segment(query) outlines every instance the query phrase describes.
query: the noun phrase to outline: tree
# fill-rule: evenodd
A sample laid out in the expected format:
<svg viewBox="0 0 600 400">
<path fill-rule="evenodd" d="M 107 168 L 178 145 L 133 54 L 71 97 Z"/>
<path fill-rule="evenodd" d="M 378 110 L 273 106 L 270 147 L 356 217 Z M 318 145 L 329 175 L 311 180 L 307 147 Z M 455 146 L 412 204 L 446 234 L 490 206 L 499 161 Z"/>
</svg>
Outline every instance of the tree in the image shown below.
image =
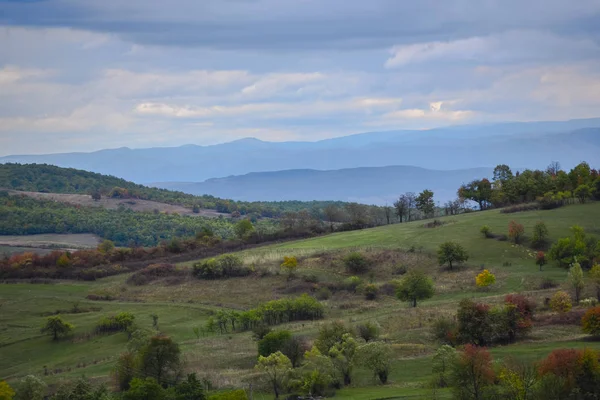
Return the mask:
<svg viewBox="0 0 600 400">
<path fill-rule="evenodd" d="M 42 400 L 45 396 L 47 385 L 39 378 L 33 375 L 28 375 L 20 381 L 16 389 L 15 400 Z"/>
<path fill-rule="evenodd" d="M 581 203 L 584 203 L 593 195 L 594 191 L 591 186 L 590 186 L 586 184 L 581 184 L 583 185 L 579 185 L 574 191 L 573 194 L 578 198 Z"/>
<path fill-rule="evenodd" d="M 129 351 L 120 354 L 116 364 L 112 372 L 112 375 L 120 391 L 125 391 L 129 389 L 131 381 L 135 378 L 135 371 L 138 369 L 136 355 L 134 352 Z"/>
<path fill-rule="evenodd" d="M 266 357 L 262 356 L 259 356 L 258 361 L 255 367 L 257 371 L 262 372 L 266 377 L 273 391 L 277 400 L 279 397 L 280 391 L 284 388 L 286 383 L 289 378 L 289 374 L 292 368 L 292 365 L 288 357 L 280 352 L 276 352 Z"/>
<path fill-rule="evenodd" d="M 569 312 L 572 307 L 571 299 L 567 292 L 559 291 L 554 294 L 550 300 L 549 305 L 552 310 L 556 312 L 563 313 Z"/>
<path fill-rule="evenodd" d="M 535 248 L 541 248 L 545 246 L 547 242 L 548 234 L 549 234 L 548 229 L 544 222 L 540 222 L 536 223 L 533 229 L 532 246 Z"/>
<path fill-rule="evenodd" d="M 419 195 L 416 199 L 416 208 L 423 213 L 426 217 L 430 217 L 433 215 L 435 208 L 435 204 L 433 199 L 434 193 L 427 189 L 422 192 Z"/>
<path fill-rule="evenodd" d="M 369 264 L 365 256 L 358 252 L 353 252 L 346 256 L 343 260 L 345 266 L 348 272 L 355 274 L 361 274 L 366 272 L 369 268 Z"/>
<path fill-rule="evenodd" d="M 464 248 L 458 243 L 449 241 L 441 244 L 438 249 L 438 261 L 440 265 L 448 264 L 450 269 L 453 270 L 453 263 L 459 263 L 466 262 L 469 258 L 468 254 Z"/>
<path fill-rule="evenodd" d="M 332 359 L 322 354 L 316 346 L 314 346 L 304 354 L 304 364 L 299 371 L 299 381 L 296 382 L 295 386 L 298 386 L 301 391 L 311 397 L 316 396 L 324 396 L 328 388 L 335 380 L 335 370 Z"/>
<path fill-rule="evenodd" d="M 413 307 L 417 307 L 417 301 L 431 298 L 433 295 L 435 290 L 433 281 L 425 274 L 419 271 L 411 270 L 402 280 L 399 285 L 396 292 L 397 297 L 402 301 L 407 301 L 411 302 Z"/>
<path fill-rule="evenodd" d="M 448 375 L 453 365 L 456 361 L 457 356 L 457 352 L 455 348 L 449 345 L 442 345 L 437 349 L 435 354 L 433 358 L 433 364 L 432 371 L 436 376 L 436 380 L 435 384 L 440 387 L 445 387 L 449 385 L 450 380 Z"/>
<path fill-rule="evenodd" d="M 538 251 L 536 255 L 536 265 L 540 266 L 539 267 L 539 270 L 542 271 L 542 267 L 547 264 L 547 262 L 545 254 L 543 251 Z M 600 291 L 599 293 L 599 300 L 600 298 Z"/>
<path fill-rule="evenodd" d="M 515 244 L 519 244 L 521 241 L 524 235 L 524 225 L 520 224 L 513 220 L 509 222 L 509 229 L 508 236 Z"/>
<path fill-rule="evenodd" d="M 65 336 L 69 334 L 75 327 L 71 324 L 65 321 L 58 315 L 47 318 L 45 325 L 41 328 L 41 333 L 45 333 L 51 335 L 55 341 L 58 340 L 59 336 Z"/>
<path fill-rule="evenodd" d="M 251 221 L 247 219 L 243 219 L 236 223 L 235 227 L 234 225 L 234 230 L 237 237 L 241 239 L 246 239 L 255 229 Z"/>
<path fill-rule="evenodd" d="M 458 197 L 464 199 L 471 200 L 475 202 L 479 205 L 480 210 L 483 210 L 489 207 L 491 203 L 492 191 L 492 185 L 489 180 L 485 178 L 481 180 L 475 180 L 467 184 L 460 187 L 458 191 Z"/>
<path fill-rule="evenodd" d="M 489 270 L 486 269 L 476 276 L 476 284 L 477 286 L 482 288 L 487 287 L 495 283 L 496 282 L 496 278 L 494 274 L 490 273 Z"/>
<path fill-rule="evenodd" d="M 383 209 L 386 221 L 386 223 L 389 225 L 391 223 L 391 219 L 393 214 L 393 211 L 394 209 L 386 204 Z"/>
<path fill-rule="evenodd" d="M 484 346 L 491 341 L 492 333 L 491 321 L 489 316 L 490 312 L 490 307 L 486 304 L 476 303 L 469 299 L 463 299 L 459 304 L 457 315 L 458 329 L 458 336 L 461 342 L 473 344 L 480 346 Z"/>
<path fill-rule="evenodd" d="M 591 269 L 588 274 L 589 278 L 594 285 L 596 289 L 596 294 L 599 302 L 600 300 L 600 264 L 595 264 Z"/>
<path fill-rule="evenodd" d="M 477 400 L 484 399 L 485 392 L 487 387 L 492 385 L 495 377 L 492 365 L 492 359 L 490 354 L 487 349 L 469 344 L 467 344 L 462 352 L 460 352 L 455 363 L 452 370 L 452 383 L 458 399 L 470 399 Z"/>
<path fill-rule="evenodd" d="M 582 319 L 582 328 L 583 332 L 595 336 L 600 336 L 600 306 L 596 306 L 596 307 L 588 309 Z"/>
<path fill-rule="evenodd" d="M 332 204 L 328 204 L 323 210 L 323 212 L 326 218 L 330 225 L 330 231 L 333 232 L 334 230 L 334 223 L 337 222 L 341 222 L 341 221 L 343 217 L 343 210 L 336 206 Z"/>
<path fill-rule="evenodd" d="M 406 198 L 405 195 L 401 195 L 398 200 L 394 202 L 394 204 L 395 212 L 399 219 L 400 223 L 402 223 L 404 217 L 407 213 L 408 209 L 408 203 Z"/>
<path fill-rule="evenodd" d="M 513 174 L 509 166 L 505 164 L 501 164 L 501 165 L 496 166 L 493 173 L 493 178 L 494 182 L 498 183 L 499 182 L 501 187 L 501 184 L 513 178 Z"/>
<path fill-rule="evenodd" d="M 115 246 L 113 242 L 109 240 L 103 240 L 98 246 L 97 248 L 101 253 L 108 254 L 110 253 L 114 250 Z"/>
<path fill-rule="evenodd" d="M 165 390 L 153 377 L 147 377 L 144 379 L 138 378 L 134 378 L 131 382 L 130 388 L 124 393 L 123 400 L 166 400 L 166 395 Z"/>
<path fill-rule="evenodd" d="M 6 381 L 0 381 L 0 400 L 13 400 L 14 394 L 15 396 L 15 392 L 11 387 Z"/>
<path fill-rule="evenodd" d="M 365 322 L 367 323 L 359 324 L 356 328 L 358 338 L 359 337 L 366 341 L 364 342 L 369 342 L 378 338 L 379 334 L 379 327 L 376 323 L 370 322 Z"/>
<path fill-rule="evenodd" d="M 371 342 L 359 347 L 356 357 L 360 364 L 366 368 L 372 371 L 382 384 L 387 383 L 391 365 L 392 354 L 389 346 L 382 342 Z"/>
<path fill-rule="evenodd" d="M 315 345 L 319 350 L 323 354 L 328 354 L 329 350 L 335 345 L 342 342 L 343 338 L 345 334 L 352 334 L 351 329 L 345 326 L 343 322 L 339 321 L 334 321 L 332 322 L 321 326 L 316 340 Z"/>
<path fill-rule="evenodd" d="M 342 336 L 342 340 L 330 348 L 329 355 L 331 358 L 334 366 L 343 378 L 344 385 L 350 385 L 352 380 L 352 372 L 354 365 L 354 360 L 358 347 L 358 343 L 351 334 L 347 333 Z"/>
<path fill-rule="evenodd" d="M 585 286 L 583 271 L 579 263 L 574 263 L 569 271 L 569 281 L 575 292 L 575 300 L 578 305 L 582 291 Z"/>
<path fill-rule="evenodd" d="M 99 201 L 101 198 L 101 193 L 99 189 L 95 189 L 91 191 L 91 198 L 95 201 Z"/>
<path fill-rule="evenodd" d="M 204 388 L 204 384 L 197 377 L 195 373 L 190 373 L 192 374 L 188 374 L 186 380 L 180 383 L 174 388 L 175 394 L 175 400 L 205 400 L 206 398 Z"/>
<path fill-rule="evenodd" d="M 293 275 L 297 268 L 298 264 L 297 258 L 294 256 L 284 256 L 284 259 L 280 266 L 281 268 L 286 270 L 288 275 L 288 279 L 291 279 Z"/>
<path fill-rule="evenodd" d="M 163 385 L 179 377 L 181 371 L 180 350 L 179 345 L 169 337 L 162 335 L 152 336 L 147 345 L 140 349 L 140 369 L 144 376 L 154 378 L 159 384 Z"/>
<path fill-rule="evenodd" d="M 501 385 L 504 390 L 504 395 L 508 398 L 516 400 L 532 400 L 539 380 L 539 376 L 536 365 L 527 361 L 517 360 L 513 358 L 508 358 L 503 363 L 498 377 Z"/>
<path fill-rule="evenodd" d="M 547 174 L 553 177 L 556 177 L 561 170 L 560 162 L 554 161 L 550 163 L 546 170 Z"/>
<path fill-rule="evenodd" d="M 258 343 L 258 355 L 266 357 L 281 350 L 282 351 L 286 344 L 292 339 L 292 335 L 290 331 L 286 330 L 281 330 L 279 331 L 272 331 L 265 335 Z"/>
</svg>

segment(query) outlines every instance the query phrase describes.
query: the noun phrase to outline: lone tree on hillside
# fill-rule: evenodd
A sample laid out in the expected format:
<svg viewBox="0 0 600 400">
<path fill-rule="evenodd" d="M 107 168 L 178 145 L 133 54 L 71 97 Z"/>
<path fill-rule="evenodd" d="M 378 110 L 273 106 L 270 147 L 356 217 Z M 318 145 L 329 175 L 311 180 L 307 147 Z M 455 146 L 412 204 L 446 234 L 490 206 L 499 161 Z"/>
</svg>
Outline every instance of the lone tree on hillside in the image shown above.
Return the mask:
<svg viewBox="0 0 600 400">
<path fill-rule="evenodd" d="M 59 315 L 53 316 L 47 318 L 45 325 L 41 328 L 41 332 L 52 336 L 54 340 L 58 340 L 59 336 L 65 336 L 71 332 L 74 328 L 74 326 L 68 322 L 64 321 Z"/>
<path fill-rule="evenodd" d="M 434 193 L 427 189 L 422 192 L 419 195 L 416 199 L 416 205 L 417 209 L 423 213 L 427 217 L 433 216 L 435 209 L 435 204 L 433 199 Z"/>
<path fill-rule="evenodd" d="M 417 301 L 431 298 L 434 293 L 434 285 L 432 280 L 428 276 L 421 272 L 413 270 L 409 272 L 405 278 L 401 282 L 397 289 L 396 296 L 401 300 L 410 302 L 414 308 L 417 306 Z"/>
<path fill-rule="evenodd" d="M 467 252 L 460 244 L 453 242 L 449 241 L 441 244 L 438 250 L 438 261 L 440 265 L 448 264 L 451 271 L 453 268 L 453 263 L 460 263 L 468 261 L 469 256 Z"/>
</svg>

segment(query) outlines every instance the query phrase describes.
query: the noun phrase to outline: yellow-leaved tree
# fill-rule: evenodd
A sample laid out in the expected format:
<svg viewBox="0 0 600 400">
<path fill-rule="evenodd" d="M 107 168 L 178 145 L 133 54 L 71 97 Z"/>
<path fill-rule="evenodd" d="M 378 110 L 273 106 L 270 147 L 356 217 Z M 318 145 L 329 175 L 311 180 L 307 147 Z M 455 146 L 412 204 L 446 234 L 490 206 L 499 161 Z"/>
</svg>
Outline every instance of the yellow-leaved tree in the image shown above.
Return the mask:
<svg viewBox="0 0 600 400">
<path fill-rule="evenodd" d="M 477 286 L 481 288 L 488 287 L 496 282 L 496 278 L 494 274 L 493 274 L 488 270 L 486 269 L 477 275 L 475 279 L 476 283 Z"/>
</svg>

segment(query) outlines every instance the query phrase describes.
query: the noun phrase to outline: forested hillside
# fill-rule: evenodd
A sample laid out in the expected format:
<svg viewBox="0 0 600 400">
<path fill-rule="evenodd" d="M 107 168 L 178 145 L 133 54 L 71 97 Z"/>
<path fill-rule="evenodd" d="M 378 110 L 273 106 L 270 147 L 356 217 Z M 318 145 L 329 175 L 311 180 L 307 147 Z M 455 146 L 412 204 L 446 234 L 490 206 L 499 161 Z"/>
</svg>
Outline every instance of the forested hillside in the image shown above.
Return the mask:
<svg viewBox="0 0 600 400">
<path fill-rule="evenodd" d="M 142 199 L 190 207 L 213 209 L 223 213 L 232 213 L 237 211 L 242 215 L 253 214 L 260 217 L 280 217 L 286 212 L 295 212 L 303 210 L 317 210 L 316 217 L 325 218 L 318 212 L 328 205 L 342 206 L 344 202 L 318 201 L 245 202 L 223 199 L 208 195 L 192 195 L 181 192 L 155 188 L 141 185 L 116 177 L 70 168 L 64 168 L 43 164 L 9 164 L 0 164 L 0 188 L 24 191 L 59 193 L 94 194 L 119 198 L 127 198 Z"/>
</svg>

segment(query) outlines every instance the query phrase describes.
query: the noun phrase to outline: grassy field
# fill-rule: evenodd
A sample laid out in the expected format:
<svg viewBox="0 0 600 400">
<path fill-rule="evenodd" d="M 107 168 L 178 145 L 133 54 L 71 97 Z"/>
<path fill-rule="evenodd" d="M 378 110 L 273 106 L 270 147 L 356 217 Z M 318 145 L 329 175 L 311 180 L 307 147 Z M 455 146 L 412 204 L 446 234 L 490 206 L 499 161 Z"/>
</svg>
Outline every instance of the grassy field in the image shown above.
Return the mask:
<svg viewBox="0 0 600 400">
<path fill-rule="evenodd" d="M 26 374 L 38 374 L 50 383 L 82 375 L 106 381 L 117 355 L 126 349 L 126 334 L 89 335 L 99 317 L 120 311 L 132 311 L 141 326 L 152 327 L 151 313 L 159 315 L 159 330 L 172 336 L 182 345 L 187 369 L 208 377 L 219 387 L 248 387 L 256 357 L 256 344 L 248 332 L 196 337 L 192 328 L 202 327 L 211 313 L 220 308 L 245 310 L 270 299 L 297 295 L 324 287 L 334 287 L 330 296 L 325 300 L 326 321 L 298 322 L 279 326 L 312 340 L 321 325 L 332 320 L 340 320 L 351 326 L 364 321 L 376 321 L 381 327 L 383 337 L 391 343 L 395 354 L 389 385 L 378 386 L 369 372 L 359 370 L 352 386 L 339 391 L 336 398 L 360 400 L 374 399 L 431 398 L 431 358 L 437 345 L 429 338 L 430 325 L 438 316 L 454 314 L 459 299 L 475 296 L 489 303 L 500 302 L 506 292 L 526 292 L 540 303 L 557 289 L 540 289 L 541 281 L 549 277 L 565 288 L 566 271 L 550 264 L 540 272 L 534 263 L 533 250 L 504 241 L 485 239 L 479 232 L 481 225 L 489 225 L 495 234 L 505 234 L 512 219 L 524 224 L 527 235 L 537 221 L 544 221 L 548 227 L 552 241 L 569 234 L 569 227 L 577 223 L 593 234 L 599 234 L 600 203 L 564 207 L 556 210 L 507 214 L 492 211 L 442 218 L 443 226 L 425 229 L 423 221 L 343 233 L 255 249 L 240 253 L 246 264 L 255 266 L 257 273 L 249 277 L 215 281 L 201 281 L 188 276 L 173 280 L 166 279 L 143 286 L 127 285 L 125 274 L 91 282 L 62 282 L 54 284 L 4 284 L 0 289 L 0 379 L 16 380 Z M 360 249 L 372 262 L 372 272 L 364 278 L 380 285 L 400 277 L 395 273 L 397 266 L 426 270 L 435 280 L 437 294 L 414 310 L 385 292 L 375 301 L 368 301 L 361 295 L 334 288 L 348 276 L 340 260 L 346 253 Z M 515 345 L 493 348 L 492 353 L 496 359 L 512 356 L 533 360 L 542 358 L 557 347 L 591 347 L 600 349 L 600 343 L 587 340 L 576 325 L 543 325 L 535 328 L 528 339 Z M 451 272 L 438 267 L 434 253 L 438 245 L 449 239 L 464 244 L 471 256 L 467 264 Z M 38 332 L 45 316 L 57 311 L 76 326 L 74 338 L 55 343 Z M 474 278 L 483 265 L 497 275 L 498 283 L 491 289 L 483 292 L 475 287 Z M 279 264 L 285 254 L 299 257 L 298 278 L 289 281 L 279 270 Z M 85 298 L 90 294 L 113 296 L 116 301 L 90 301 Z M 435 393 L 438 398 L 451 398 L 448 390 Z M 315 276 L 319 283 L 309 283 L 302 277 Z M 267 394 L 253 393 L 256 399 L 273 398 Z M 593 288 L 588 287 L 585 296 L 593 295 Z M 72 313 L 75 308 L 86 312 Z"/>
</svg>

